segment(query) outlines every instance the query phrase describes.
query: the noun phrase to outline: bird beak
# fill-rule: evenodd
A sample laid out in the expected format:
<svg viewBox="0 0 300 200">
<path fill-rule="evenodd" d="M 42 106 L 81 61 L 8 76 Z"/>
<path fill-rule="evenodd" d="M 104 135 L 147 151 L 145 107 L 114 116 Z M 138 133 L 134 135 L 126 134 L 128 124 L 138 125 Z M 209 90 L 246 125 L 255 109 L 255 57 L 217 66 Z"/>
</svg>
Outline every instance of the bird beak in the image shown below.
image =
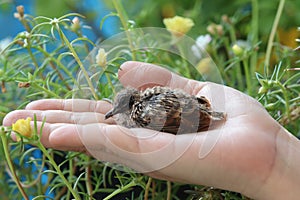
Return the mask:
<svg viewBox="0 0 300 200">
<path fill-rule="evenodd" d="M 105 116 L 105 120 L 111 117 L 115 114 L 114 111 L 114 109 L 112 109 L 106 113 Z"/>
</svg>

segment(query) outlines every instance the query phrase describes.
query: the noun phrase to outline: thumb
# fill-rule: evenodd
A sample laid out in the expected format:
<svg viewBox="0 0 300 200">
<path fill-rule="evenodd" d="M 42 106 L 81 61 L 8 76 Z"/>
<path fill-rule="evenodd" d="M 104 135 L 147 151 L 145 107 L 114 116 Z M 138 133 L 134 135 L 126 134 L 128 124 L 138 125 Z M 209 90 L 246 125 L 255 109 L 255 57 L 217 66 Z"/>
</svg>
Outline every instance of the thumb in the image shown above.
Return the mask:
<svg viewBox="0 0 300 200">
<path fill-rule="evenodd" d="M 128 86 L 140 89 L 144 89 L 150 87 L 157 86 L 166 86 L 172 88 L 177 88 L 182 89 L 187 92 L 191 94 L 195 92 L 195 90 L 199 91 L 207 83 L 188 79 L 180 76 L 174 73 L 173 73 L 166 69 L 153 64 L 146 63 L 133 61 L 129 61 L 122 64 L 118 74 L 120 82 L 126 87 Z"/>
</svg>

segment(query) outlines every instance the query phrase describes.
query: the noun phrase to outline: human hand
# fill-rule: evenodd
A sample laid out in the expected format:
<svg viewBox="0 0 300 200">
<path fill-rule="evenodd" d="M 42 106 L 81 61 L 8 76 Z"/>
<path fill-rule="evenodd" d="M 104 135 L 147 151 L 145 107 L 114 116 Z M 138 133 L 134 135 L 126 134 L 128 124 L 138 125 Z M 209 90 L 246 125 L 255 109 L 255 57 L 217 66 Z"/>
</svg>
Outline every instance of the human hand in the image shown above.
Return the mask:
<svg viewBox="0 0 300 200">
<path fill-rule="evenodd" d="M 280 146 L 289 146 L 290 140 L 294 144 L 299 145 L 297 141 L 274 120 L 269 115 L 257 101 L 238 91 L 228 87 L 212 83 L 195 81 L 180 77 L 164 69 L 150 64 L 135 62 L 127 62 L 120 67 L 119 78 L 123 85 L 142 89 L 156 85 L 167 86 L 173 88 L 179 88 L 193 95 L 200 95 L 205 96 L 210 100 L 213 110 L 227 112 L 227 119 L 224 123 L 216 125 L 206 132 L 191 134 L 173 135 L 140 128 L 136 129 L 127 129 L 114 124 L 113 120 L 104 120 L 104 115 L 111 108 L 110 104 L 104 101 L 74 100 L 41 100 L 30 103 L 25 110 L 15 111 L 7 115 L 4 121 L 4 125 L 9 125 L 18 119 L 36 115 L 40 125 L 45 116 L 46 122 L 41 140 L 46 147 L 63 150 L 84 151 L 101 160 L 123 164 L 144 173 L 157 178 L 188 183 L 207 185 L 240 192 L 253 198 L 263 199 L 269 196 L 268 191 L 275 187 L 270 181 L 280 180 L 276 175 L 274 179 L 274 171 L 281 170 L 284 161 L 280 160 L 279 153 L 285 154 Z"/>
</svg>

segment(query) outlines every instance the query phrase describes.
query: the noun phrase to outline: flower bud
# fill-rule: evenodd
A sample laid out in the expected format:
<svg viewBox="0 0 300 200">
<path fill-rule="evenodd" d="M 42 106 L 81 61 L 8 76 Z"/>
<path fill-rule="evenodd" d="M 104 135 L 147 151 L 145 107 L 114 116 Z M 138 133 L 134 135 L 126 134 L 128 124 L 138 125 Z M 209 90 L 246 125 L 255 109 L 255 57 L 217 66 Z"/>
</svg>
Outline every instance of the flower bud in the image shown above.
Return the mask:
<svg viewBox="0 0 300 200">
<path fill-rule="evenodd" d="M 270 103 L 266 105 L 265 104 L 265 108 L 268 110 L 274 110 L 276 107 L 276 103 Z"/>
<path fill-rule="evenodd" d="M 221 18 L 223 22 L 230 24 L 232 23 L 229 17 L 227 16 L 229 15 L 222 15 L 222 17 Z"/>
<path fill-rule="evenodd" d="M 16 9 L 21 18 L 25 17 L 24 16 L 24 6 L 20 5 L 16 7 Z"/>
<path fill-rule="evenodd" d="M 211 24 L 207 27 L 207 31 L 211 34 L 214 35 L 222 36 L 224 32 L 222 25 L 211 23 L 213 24 Z"/>
<path fill-rule="evenodd" d="M 268 88 L 263 86 L 262 85 L 259 89 L 258 94 L 264 94 L 268 92 Z"/>
<path fill-rule="evenodd" d="M 28 82 L 19 82 L 18 84 L 18 88 L 26 88 L 30 87 L 30 83 Z"/>
<path fill-rule="evenodd" d="M 275 83 L 276 82 L 272 80 L 268 80 L 267 83 L 269 88 L 273 87 Z"/>
<path fill-rule="evenodd" d="M 20 32 L 17 37 L 22 39 L 26 39 L 30 37 L 30 33 L 26 31 L 22 31 L 24 32 Z"/>
<path fill-rule="evenodd" d="M 6 93 L 7 91 L 5 84 L 6 83 L 2 81 L 1 87 L 1 91 L 2 93 Z"/>
<path fill-rule="evenodd" d="M 264 87 L 269 88 L 269 82 L 268 84 L 269 81 L 265 79 L 259 79 L 259 82 L 263 88 Z"/>
<path fill-rule="evenodd" d="M 238 56 L 242 56 L 244 52 L 244 49 L 238 45 L 236 44 L 235 43 L 232 47 L 232 52 L 233 50 L 234 55 Z"/>
<path fill-rule="evenodd" d="M 107 59 L 106 57 L 107 55 L 104 49 L 102 48 L 101 47 L 98 51 L 97 55 L 96 56 L 96 63 L 101 67 L 105 67 L 107 63 Z"/>
<path fill-rule="evenodd" d="M 13 14 L 14 16 L 14 18 L 21 20 L 24 18 L 24 8 L 22 5 L 18 6 L 17 5 L 16 10 L 18 11 Z"/>
<path fill-rule="evenodd" d="M 80 23 L 80 19 L 78 17 L 74 17 L 72 20 L 71 30 L 74 32 L 76 32 L 81 28 Z"/>
</svg>

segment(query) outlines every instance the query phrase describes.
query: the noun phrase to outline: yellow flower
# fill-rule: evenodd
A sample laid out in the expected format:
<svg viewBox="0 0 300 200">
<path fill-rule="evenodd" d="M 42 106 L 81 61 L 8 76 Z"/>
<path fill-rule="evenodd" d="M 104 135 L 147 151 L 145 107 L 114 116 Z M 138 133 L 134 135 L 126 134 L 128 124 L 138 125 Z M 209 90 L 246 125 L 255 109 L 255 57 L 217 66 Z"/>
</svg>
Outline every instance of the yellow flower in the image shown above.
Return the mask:
<svg viewBox="0 0 300 200">
<path fill-rule="evenodd" d="M 32 136 L 32 130 L 30 124 L 30 123 L 32 119 L 29 117 L 26 119 L 21 119 L 17 120 L 13 125 L 12 123 L 12 130 L 20 134 L 21 135 L 26 137 L 29 138 Z"/>
<path fill-rule="evenodd" d="M 101 47 L 98 51 L 97 55 L 96 56 L 96 63 L 101 67 L 105 67 L 106 65 L 107 59 L 106 57 L 107 55 L 104 49 L 102 48 Z"/>
<path fill-rule="evenodd" d="M 163 21 L 168 31 L 172 33 L 174 36 L 179 37 L 187 33 L 194 25 L 194 23 L 192 19 L 188 18 L 180 17 L 181 16 L 176 16 L 172 18 L 165 18 Z"/>
</svg>

